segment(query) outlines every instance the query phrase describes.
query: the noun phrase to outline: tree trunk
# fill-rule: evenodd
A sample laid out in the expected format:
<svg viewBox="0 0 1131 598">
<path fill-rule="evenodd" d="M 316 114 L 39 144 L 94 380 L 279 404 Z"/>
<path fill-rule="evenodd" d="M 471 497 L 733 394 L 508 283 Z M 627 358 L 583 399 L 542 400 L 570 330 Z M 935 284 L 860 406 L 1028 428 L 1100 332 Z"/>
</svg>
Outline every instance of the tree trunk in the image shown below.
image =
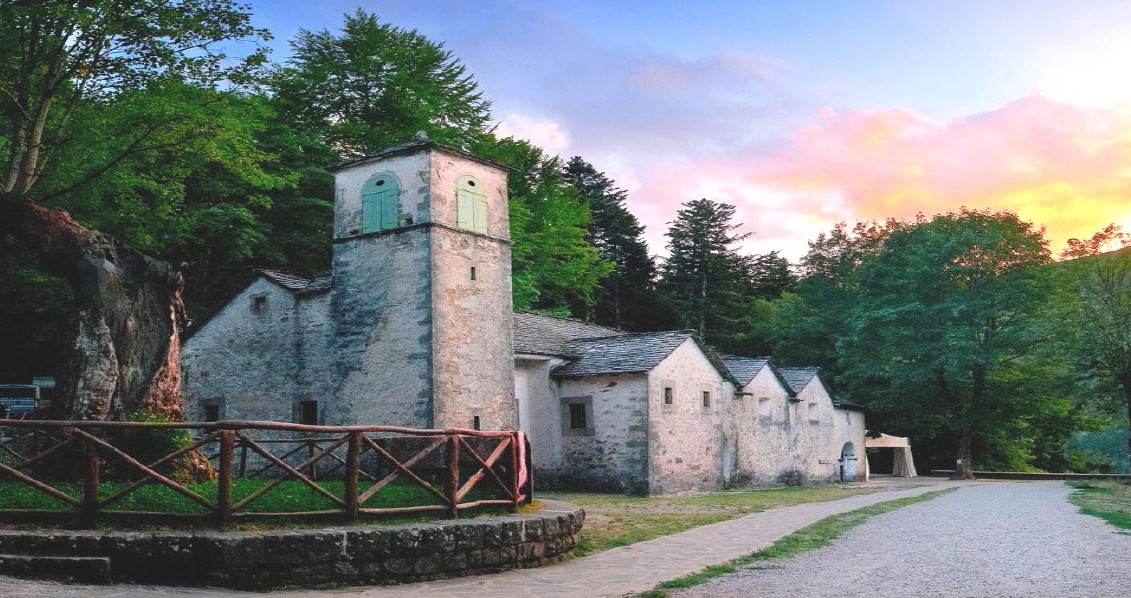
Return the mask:
<svg viewBox="0 0 1131 598">
<path fill-rule="evenodd" d="M 182 273 L 77 223 L 67 213 L 24 202 L 4 202 L 0 209 L 0 233 L 11 234 L 37 253 L 43 271 L 66 280 L 73 291 L 75 303 L 71 354 L 59 360 L 66 364 L 59 374 L 62 399 L 52 406 L 53 417 L 83 420 L 120 420 L 140 409 L 150 409 L 172 420 L 182 420 L 179 355 L 180 325 L 183 321 Z"/>
<path fill-rule="evenodd" d="M 1127 450 L 1128 471 L 1131 472 L 1131 371 L 1118 376 L 1119 382 L 1124 392 L 1124 396 L 1128 419 Z"/>
<path fill-rule="evenodd" d="M 971 436 L 966 432 L 962 432 L 959 437 L 956 463 L 955 478 L 966 480 L 974 479 L 971 462 L 972 450 Z"/>
</svg>

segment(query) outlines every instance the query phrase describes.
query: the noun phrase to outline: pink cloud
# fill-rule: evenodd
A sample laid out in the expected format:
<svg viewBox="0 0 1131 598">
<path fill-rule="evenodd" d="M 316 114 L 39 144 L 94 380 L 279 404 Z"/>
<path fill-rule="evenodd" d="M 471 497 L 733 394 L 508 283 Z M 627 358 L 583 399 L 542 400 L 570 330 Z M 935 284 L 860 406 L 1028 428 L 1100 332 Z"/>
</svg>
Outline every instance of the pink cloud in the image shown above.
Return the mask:
<svg viewBox="0 0 1131 598">
<path fill-rule="evenodd" d="M 919 212 L 930 214 L 958 209 L 963 206 L 1011 210 L 1030 221 L 1047 226 L 1049 239 L 1056 247 L 1072 236 L 1089 235 L 1111 221 L 1124 223 L 1131 215 L 1131 104 L 1105 109 L 1088 109 L 1033 96 L 1013 101 L 996 110 L 939 124 L 900 109 L 839 112 L 823 110 L 818 122 L 798 128 L 790 141 L 778 150 L 750 161 L 746 175 L 748 184 L 791 196 L 796 209 L 828 213 L 830 192 L 840 199 L 834 209 L 858 219 L 907 218 Z"/>
</svg>

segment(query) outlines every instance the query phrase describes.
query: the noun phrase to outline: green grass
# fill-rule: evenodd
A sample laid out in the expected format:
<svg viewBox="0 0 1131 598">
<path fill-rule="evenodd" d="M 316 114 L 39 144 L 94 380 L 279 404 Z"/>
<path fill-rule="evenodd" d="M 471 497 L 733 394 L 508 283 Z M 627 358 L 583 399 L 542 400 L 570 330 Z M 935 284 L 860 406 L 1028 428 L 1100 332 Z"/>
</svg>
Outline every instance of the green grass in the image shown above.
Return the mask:
<svg viewBox="0 0 1131 598">
<path fill-rule="evenodd" d="M 176 515 L 208 515 L 208 509 L 181 493 L 161 484 L 147 484 L 106 506 L 106 519 L 115 525 L 132 521 L 112 513 L 118 511 L 161 513 Z M 240 513 L 256 514 L 322 511 L 339 511 L 341 507 L 305 484 L 295 480 L 287 480 L 241 508 Z M 73 514 L 75 508 L 52 496 L 17 481 L 0 481 L 0 509 L 22 509 Z M 440 504 L 437 497 L 414 483 L 396 482 L 386 486 L 363 504 L 362 508 L 378 509 Z M 270 480 L 250 479 L 235 479 L 232 488 L 232 499 L 236 503 L 268 484 Z M 187 488 L 213 502 L 217 500 L 217 485 L 213 482 L 186 484 Z M 81 500 L 82 485 L 78 483 L 54 483 L 53 487 Z M 125 488 L 125 483 L 110 482 L 100 485 L 100 498 L 105 499 Z M 340 481 L 320 481 L 319 486 L 339 497 L 344 496 L 344 483 Z M 471 501 L 483 498 L 495 498 L 488 485 L 473 490 L 464 500 Z M 438 510 L 435 515 L 419 514 L 396 517 L 396 522 L 427 520 L 445 516 Z M 501 514 L 506 508 L 489 506 L 474 510 L 478 514 Z M 278 522 L 282 526 L 302 525 L 302 520 L 293 518 Z M 358 490 L 364 492 L 372 484 L 361 483 Z"/>
<path fill-rule="evenodd" d="M 732 491 L 685 497 L 638 497 L 585 493 L 540 493 L 537 497 L 575 503 L 586 510 L 586 518 L 576 555 L 581 556 L 658 537 L 776 507 L 791 506 L 804 503 L 830 501 L 873 492 L 880 490 L 831 484 L 811 486 L 797 486 L 741 491 Z"/>
<path fill-rule="evenodd" d="M 831 516 L 784 537 L 765 549 L 723 564 L 708 567 L 696 573 L 661 583 L 653 590 L 637 594 L 633 598 L 669 598 L 669 590 L 682 589 L 698 585 L 715 578 L 743 570 L 775 568 L 779 566 L 765 562 L 789 557 L 827 545 L 847 531 L 863 523 L 874 516 L 896 510 L 908 505 L 929 500 L 955 490 L 951 489 L 929 492 L 922 495 L 878 503 L 868 507 Z"/>
<path fill-rule="evenodd" d="M 1102 519 L 1115 526 L 1124 530 L 1131 530 L 1131 482 L 1119 481 L 1082 481 L 1066 483 L 1077 490 L 1069 496 L 1070 502 L 1079 507 L 1081 513 Z"/>
</svg>

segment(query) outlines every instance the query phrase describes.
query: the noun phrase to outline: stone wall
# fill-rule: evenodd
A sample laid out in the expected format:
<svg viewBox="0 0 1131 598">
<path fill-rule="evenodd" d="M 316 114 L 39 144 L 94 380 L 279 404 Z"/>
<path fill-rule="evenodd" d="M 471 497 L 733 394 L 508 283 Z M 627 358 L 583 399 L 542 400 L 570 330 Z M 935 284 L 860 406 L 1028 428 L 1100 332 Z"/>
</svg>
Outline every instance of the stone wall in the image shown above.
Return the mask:
<svg viewBox="0 0 1131 598">
<path fill-rule="evenodd" d="M 560 380 L 560 398 L 554 402 L 550 411 L 551 425 L 557 425 L 561 446 L 561 457 L 546 469 L 538 472 L 536 483 L 541 487 L 638 494 L 648 494 L 648 381 L 645 373 L 595 376 L 579 379 Z M 568 404 L 574 402 L 586 405 L 591 427 L 586 430 L 570 430 Z"/>
<path fill-rule="evenodd" d="M 61 579 L 87 583 L 146 583 L 166 585 L 213 586 L 253 590 L 395 584 L 542 566 L 570 552 L 576 546 L 585 511 L 571 504 L 543 500 L 544 508 L 536 513 L 420 524 L 365 527 L 345 527 L 264 532 L 112 532 L 29 530 L 0 530 L 0 574 Z"/>
<path fill-rule="evenodd" d="M 184 344 L 182 354 L 187 420 L 204 421 L 206 405 L 218 405 L 220 419 L 244 419 L 293 421 L 296 401 L 321 399 L 325 392 L 327 364 L 316 357 L 326 355 L 329 298 L 327 294 L 308 296 L 295 295 L 261 276 L 215 315 Z"/>
<path fill-rule="evenodd" d="M 733 385 L 717 371 L 690 338 L 678 347 L 648 375 L 650 382 L 648 408 L 650 429 L 649 440 L 649 493 L 658 495 L 720 490 L 723 484 L 723 451 L 728 442 L 724 433 L 724 422 L 733 408 L 735 399 Z M 665 404 L 664 388 L 672 388 L 672 403 Z M 704 405 L 704 392 L 710 393 L 710 405 Z"/>
</svg>

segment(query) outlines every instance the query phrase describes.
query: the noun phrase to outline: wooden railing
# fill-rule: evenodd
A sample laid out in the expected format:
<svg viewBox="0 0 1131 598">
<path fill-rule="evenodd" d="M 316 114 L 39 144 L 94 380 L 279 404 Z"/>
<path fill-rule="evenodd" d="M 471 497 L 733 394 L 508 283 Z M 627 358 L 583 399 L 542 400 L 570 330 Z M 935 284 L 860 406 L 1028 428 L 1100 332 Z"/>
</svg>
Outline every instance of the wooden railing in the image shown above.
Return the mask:
<svg viewBox="0 0 1131 598">
<path fill-rule="evenodd" d="M 512 431 L 490 432 L 460 429 L 428 430 L 381 426 L 314 426 L 278 422 L 228 421 L 205 423 L 161 423 L 0 420 L 0 519 L 14 521 L 38 517 L 67 516 L 88 527 L 108 517 L 151 516 L 197 520 L 222 527 L 246 518 L 335 516 L 353 522 L 364 516 L 430 512 L 457 519 L 461 511 L 490 504 L 513 508 L 531 499 L 529 455 L 523 434 Z M 146 486 L 161 485 L 197 504 L 197 513 L 186 514 L 151 510 L 114 509 L 115 504 Z M 138 451 L 114 445 L 132 433 L 157 431 L 196 430 L 196 437 L 171 453 L 141 459 Z M 284 512 L 262 508 L 263 498 L 288 480 L 295 480 L 330 504 L 330 508 Z M 16 481 L 64 504 L 63 508 L 27 508 L 5 504 L 4 486 Z M 378 495 L 395 485 L 423 489 L 424 503 L 374 507 Z M 169 472 L 171 464 L 192 459 L 200 469 L 214 471 L 215 485 L 188 483 Z M 247 495 L 235 497 L 232 483 L 251 479 L 262 480 Z M 340 493 L 327 488 L 328 479 L 340 483 Z"/>
</svg>

